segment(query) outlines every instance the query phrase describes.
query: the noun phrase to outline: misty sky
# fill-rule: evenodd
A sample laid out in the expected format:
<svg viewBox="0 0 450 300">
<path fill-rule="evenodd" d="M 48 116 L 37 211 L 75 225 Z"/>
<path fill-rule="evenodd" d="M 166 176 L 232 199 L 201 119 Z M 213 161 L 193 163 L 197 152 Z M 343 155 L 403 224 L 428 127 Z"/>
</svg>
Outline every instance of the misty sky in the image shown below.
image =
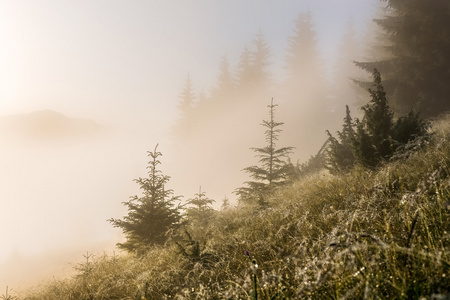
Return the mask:
<svg viewBox="0 0 450 300">
<path fill-rule="evenodd" d="M 373 12 L 375 0 L 345 0 L 277 1 L 261 0 L 247 1 L 233 0 L 221 1 L 207 0 L 173 1 L 30 1 L 0 1 L 0 115 L 42 109 L 53 109 L 73 116 L 91 118 L 101 122 L 114 123 L 119 119 L 138 122 L 150 119 L 158 123 L 174 116 L 179 93 L 189 72 L 197 91 L 210 89 L 216 80 L 220 58 L 226 54 L 234 67 L 244 46 L 250 43 L 260 29 L 271 47 L 274 72 L 282 67 L 281 62 L 287 48 L 286 37 L 292 34 L 295 20 L 301 12 L 311 11 L 324 61 L 330 62 L 345 25 L 351 17 L 360 33 L 364 29 Z"/>
<path fill-rule="evenodd" d="M 165 143 L 154 137 L 164 134 L 175 121 L 180 94 L 189 73 L 197 92 L 208 92 L 217 81 L 221 56 L 226 55 L 234 71 L 244 46 L 249 45 L 259 31 L 263 32 L 271 51 L 272 72 L 276 75 L 282 74 L 287 45 L 286 39 L 293 33 L 296 19 L 300 13 L 310 11 L 317 35 L 322 58 L 329 69 L 345 27 L 351 18 L 361 36 L 373 14 L 378 0 L 229 0 L 137 1 L 99 0 L 56 1 L 44 0 L 1 0 L 0 5 L 0 116 L 49 109 L 60 112 L 70 117 L 91 119 L 105 125 L 141 127 L 148 140 L 140 142 L 128 136 L 121 140 L 101 140 L 97 145 L 81 144 L 73 147 L 41 145 L 9 145 L 6 140 L 0 141 L 0 206 L 3 216 L 0 220 L 0 231 L 3 241 L 0 247 L 0 264 L 14 252 L 27 255 L 76 243 L 85 251 L 82 243 L 92 243 L 101 239 L 119 238 L 118 231 L 105 221 L 109 217 L 120 217 L 124 209 L 120 203 L 138 191 L 132 179 L 145 175 L 146 160 L 145 151 L 152 150 L 156 143 Z M 176 194 L 183 194 L 188 198 L 198 191 L 199 180 L 189 173 L 191 190 L 176 190 Z M 176 180 L 183 181 L 183 175 L 168 173 Z M 165 153 L 163 144 L 164 161 L 168 161 L 173 153 Z M 228 188 L 237 188 L 232 181 Z M 239 183 L 245 179 L 234 176 Z M 210 185 L 204 188 L 208 191 L 214 188 Z"/>
</svg>

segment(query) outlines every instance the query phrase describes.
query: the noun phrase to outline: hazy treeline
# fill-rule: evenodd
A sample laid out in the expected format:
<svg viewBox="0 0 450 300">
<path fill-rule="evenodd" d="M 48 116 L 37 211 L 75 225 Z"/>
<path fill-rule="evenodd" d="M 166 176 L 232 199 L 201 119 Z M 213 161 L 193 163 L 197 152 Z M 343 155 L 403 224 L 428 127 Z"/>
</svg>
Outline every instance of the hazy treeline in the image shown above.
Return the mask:
<svg viewBox="0 0 450 300">
<path fill-rule="evenodd" d="M 324 67 L 318 51 L 316 33 L 313 28 L 312 16 L 308 13 L 301 13 L 295 23 L 293 33 L 287 37 L 287 48 L 284 62 L 285 79 L 276 78 L 271 69 L 274 60 L 270 48 L 262 32 L 258 32 L 250 44 L 245 46 L 234 68 L 226 56 L 221 58 L 216 85 L 205 92 L 199 92 L 189 75 L 181 91 L 179 107 L 181 115 L 175 130 L 176 135 L 187 141 L 197 142 L 197 138 L 206 139 L 214 132 L 220 132 L 222 136 L 232 137 L 234 141 L 244 143 L 254 135 L 248 127 L 250 123 L 258 125 L 272 96 L 279 105 L 280 118 L 286 123 L 284 141 L 297 148 L 296 152 L 304 158 L 318 149 L 323 141 L 326 128 L 335 127 L 341 113 L 336 98 L 331 93 L 350 94 L 351 84 L 333 91 L 327 82 Z M 345 38 L 356 39 L 356 33 L 349 24 L 348 33 Z M 355 46 L 351 45 L 351 50 L 342 48 L 341 53 L 354 53 Z M 355 99 L 347 99 L 341 103 L 355 104 Z M 348 58 L 349 67 L 345 70 L 356 69 Z M 356 73 L 344 75 L 347 79 Z M 239 132 L 244 135 L 239 139 Z"/>
<path fill-rule="evenodd" d="M 181 115 L 174 131 L 177 137 L 191 145 L 198 144 L 198 141 L 210 140 L 218 132 L 234 144 L 241 144 L 244 150 L 260 141 L 257 125 L 265 115 L 265 110 L 272 96 L 279 105 L 279 118 L 286 123 L 282 140 L 297 148 L 295 152 L 303 159 L 320 148 L 327 128 L 334 128 L 340 118 L 341 112 L 337 103 L 337 97 L 332 97 L 332 93 L 344 95 L 354 94 L 349 77 L 353 76 L 349 70 L 356 69 L 352 64 L 350 58 L 346 58 L 348 65 L 345 77 L 348 84 L 338 89 L 327 83 L 323 64 L 318 52 L 316 36 L 311 15 L 303 12 L 297 19 L 292 35 L 287 38 L 288 47 L 284 62 L 285 79 L 275 78 L 271 68 L 275 60 L 262 32 L 257 33 L 249 45 L 245 46 L 235 67 L 230 62 L 226 55 L 221 58 L 216 85 L 205 91 L 199 92 L 190 75 L 186 79 L 185 83 L 181 90 L 179 108 Z M 350 49 L 341 49 L 340 53 L 354 53 L 355 46 Z M 355 104 L 356 99 L 346 99 L 340 103 Z M 352 32 L 349 24 L 349 35 L 356 41 L 356 31 Z"/>
<path fill-rule="evenodd" d="M 180 94 L 180 105 L 181 116 L 175 130 L 177 135 L 190 139 L 194 137 L 207 137 L 213 128 L 219 132 L 236 136 L 236 129 L 245 130 L 253 116 L 262 112 L 273 96 L 280 105 L 280 119 L 286 123 L 284 136 L 289 145 L 296 147 L 297 157 L 303 158 L 317 152 L 324 140 L 326 129 L 335 130 L 345 112 L 345 105 L 349 105 L 354 112 L 368 101 L 367 89 L 371 83 L 371 74 L 376 67 L 381 74 L 391 106 L 397 118 L 406 115 L 413 108 L 425 117 L 432 117 L 449 108 L 444 96 L 448 94 L 450 44 L 448 40 L 450 23 L 448 2 L 442 0 L 429 2 L 396 0 L 398 1 L 381 1 L 379 9 L 361 39 L 350 19 L 336 51 L 336 60 L 330 82 L 327 78 L 324 65 L 319 54 L 313 16 L 309 13 L 301 13 L 295 22 L 292 33 L 286 38 L 287 46 L 285 55 L 282 59 L 284 74 L 276 79 L 270 68 L 275 63 L 280 64 L 280 59 L 272 56 L 270 46 L 266 41 L 262 32 L 257 33 L 251 43 L 242 50 L 239 61 L 231 64 L 225 55 L 220 62 L 217 84 L 204 92 L 199 92 L 189 75 Z M 257 122 L 262 118 L 258 116 L 253 122 Z"/>
</svg>

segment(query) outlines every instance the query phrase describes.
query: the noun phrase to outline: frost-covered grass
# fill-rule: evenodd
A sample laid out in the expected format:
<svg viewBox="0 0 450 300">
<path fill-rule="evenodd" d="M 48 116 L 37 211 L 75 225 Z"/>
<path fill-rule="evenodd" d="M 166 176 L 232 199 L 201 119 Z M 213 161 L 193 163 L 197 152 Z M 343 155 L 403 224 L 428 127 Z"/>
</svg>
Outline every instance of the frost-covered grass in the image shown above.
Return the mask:
<svg viewBox="0 0 450 300">
<path fill-rule="evenodd" d="M 256 275 L 257 283 L 256 290 L 258 299 L 423 299 L 441 299 L 450 295 L 450 118 L 446 117 L 433 124 L 434 135 L 422 149 L 387 164 L 376 171 L 357 169 L 346 175 L 334 176 L 324 172 L 305 178 L 275 193 L 269 200 L 269 207 L 263 209 L 244 205 L 218 212 L 202 227 L 189 227 L 162 247 L 155 247 L 142 256 L 128 254 L 94 257 L 79 265 L 77 275 L 68 279 L 55 280 L 21 295 L 20 299 L 221 299 L 251 299 L 256 297 L 252 275 Z"/>
</svg>

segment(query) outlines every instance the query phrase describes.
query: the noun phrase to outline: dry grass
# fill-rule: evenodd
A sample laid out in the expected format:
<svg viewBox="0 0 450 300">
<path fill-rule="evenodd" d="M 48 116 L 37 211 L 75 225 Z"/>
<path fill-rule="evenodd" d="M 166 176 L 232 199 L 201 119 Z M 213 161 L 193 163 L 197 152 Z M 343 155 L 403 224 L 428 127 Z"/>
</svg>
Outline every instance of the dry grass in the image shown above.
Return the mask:
<svg viewBox="0 0 450 300">
<path fill-rule="evenodd" d="M 97 257 L 79 266 L 78 275 L 66 280 L 55 280 L 24 295 L 21 299 L 246 299 L 254 297 L 254 289 L 251 276 L 256 274 L 258 299 L 423 299 L 439 299 L 450 296 L 450 142 L 448 138 L 450 131 L 449 118 L 445 117 L 434 123 L 434 134 L 428 144 L 418 151 L 409 153 L 407 158 L 390 162 L 375 172 L 357 168 L 347 175 L 333 176 L 326 173 L 315 174 L 275 193 L 269 200 L 270 205 L 267 209 L 245 206 L 218 212 L 204 228 L 186 228 L 190 237 L 176 240 L 184 247 L 184 254 L 173 241 L 161 248 L 153 248 L 144 256 L 121 255 Z M 188 248 L 198 242 L 198 252 Z"/>
</svg>

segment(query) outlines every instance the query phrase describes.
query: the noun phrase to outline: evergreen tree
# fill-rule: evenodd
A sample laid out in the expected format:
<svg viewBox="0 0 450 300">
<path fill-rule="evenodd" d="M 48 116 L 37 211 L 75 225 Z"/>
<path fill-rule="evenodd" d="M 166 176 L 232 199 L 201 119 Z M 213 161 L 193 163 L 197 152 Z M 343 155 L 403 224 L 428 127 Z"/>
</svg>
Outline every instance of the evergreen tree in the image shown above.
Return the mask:
<svg viewBox="0 0 450 300">
<path fill-rule="evenodd" d="M 286 63 L 287 79 L 282 83 L 283 95 L 285 105 L 281 114 L 284 120 L 289 121 L 290 127 L 286 130 L 285 134 L 289 140 L 294 141 L 294 145 L 302 155 L 308 155 L 317 151 L 323 143 L 322 134 L 329 125 L 334 123 L 330 117 L 330 109 L 327 97 L 327 86 L 321 62 L 318 54 L 317 47 L 316 34 L 313 29 L 312 19 L 310 13 L 301 13 L 297 19 L 295 24 L 295 28 L 292 36 L 288 37 L 288 46 L 286 58 Z M 322 122 L 316 122 L 319 118 Z"/>
<path fill-rule="evenodd" d="M 356 119 L 356 125 L 355 138 L 353 144 L 354 155 L 358 164 L 365 167 L 371 168 L 375 168 L 380 162 L 379 156 L 377 152 L 376 147 L 373 143 L 373 141 L 370 136 L 365 129 L 363 123 Z"/>
<path fill-rule="evenodd" d="M 286 64 L 289 80 L 293 81 L 297 84 L 308 85 L 309 81 L 308 79 L 312 80 L 316 79 L 317 72 L 319 72 L 318 61 L 316 35 L 313 29 L 312 18 L 310 13 L 301 13 L 296 21 L 293 36 L 288 37 L 288 53 L 286 59 Z"/>
<path fill-rule="evenodd" d="M 359 68 L 355 66 L 354 61 L 360 57 L 360 44 L 352 21 L 350 20 L 340 41 L 334 69 L 332 92 L 333 99 L 332 108 L 334 112 L 338 111 L 344 105 L 349 105 L 353 108 L 358 102 L 358 94 L 357 96 L 358 87 L 354 82 L 355 79 L 360 77 L 363 71 Z"/>
<path fill-rule="evenodd" d="M 195 97 L 193 85 L 189 73 L 186 79 L 184 87 L 180 95 L 181 101 L 178 107 L 182 115 L 182 117 L 186 118 L 190 117 L 194 105 L 195 99 L 197 97 Z"/>
<path fill-rule="evenodd" d="M 195 107 L 194 106 L 195 102 L 197 98 L 195 94 L 193 84 L 190 75 L 188 74 L 181 92 L 179 96 L 180 100 L 178 107 L 180 113 L 180 117 L 177 122 L 175 128 L 175 132 L 177 136 L 183 139 L 187 139 L 192 137 L 192 135 L 196 133 L 198 125 L 197 119 L 201 113 L 199 112 L 203 103 L 199 101 Z"/>
<path fill-rule="evenodd" d="M 373 73 L 374 81 L 373 86 L 369 90 L 371 101 L 362 108 L 364 115 L 362 121 L 356 120 L 354 125 L 347 105 L 346 110 L 346 118 L 345 116 L 342 132 L 338 132 L 338 139 L 335 138 L 328 132 L 330 139 L 330 145 L 328 149 L 328 153 L 327 168 L 333 173 L 337 173 L 349 170 L 356 164 L 371 168 L 375 168 L 382 162 L 390 159 L 396 151 L 409 142 L 417 137 L 421 137 L 427 134 L 428 123 L 423 121 L 419 118 L 418 114 L 411 111 L 407 116 L 399 118 L 394 122 L 393 113 L 390 109 L 382 83 L 380 73 L 375 69 Z"/>
<path fill-rule="evenodd" d="M 317 45 L 316 34 L 313 28 L 312 17 L 310 13 L 301 13 L 297 19 L 295 24 L 295 28 L 292 36 L 287 38 L 288 46 L 286 60 L 286 68 L 288 77 L 285 85 L 288 91 L 288 95 L 299 101 L 312 101 L 307 104 L 315 104 L 316 107 L 325 105 L 326 95 L 326 83 L 321 61 L 318 54 Z M 305 99 L 304 95 L 307 95 L 307 99 Z"/>
<path fill-rule="evenodd" d="M 260 166 L 253 166 L 243 169 L 256 181 L 249 181 L 244 183 L 248 186 L 246 187 L 237 188 L 236 192 L 242 201 L 252 196 L 257 196 L 260 198 L 265 194 L 274 188 L 287 182 L 286 176 L 289 171 L 289 166 L 284 159 L 286 159 L 293 147 L 288 147 L 276 148 L 276 142 L 281 131 L 280 127 L 285 123 L 275 121 L 275 108 L 277 105 L 273 104 L 273 98 L 269 106 L 269 120 L 263 120 L 262 126 L 266 128 L 265 135 L 266 146 L 261 148 L 250 148 L 255 152 L 259 158 Z"/>
<path fill-rule="evenodd" d="M 234 96 L 235 86 L 234 79 L 230 71 L 229 63 L 227 57 L 223 56 L 221 60 L 217 85 L 212 91 L 212 98 L 217 101 L 225 101 L 229 102 Z"/>
<path fill-rule="evenodd" d="M 333 174 L 349 171 L 355 164 L 355 158 L 353 149 L 353 145 L 355 138 L 355 134 L 353 121 L 351 116 L 349 107 L 346 105 L 346 113 L 342 130 L 337 132 L 338 139 L 335 138 L 327 131 L 329 138 L 330 143 L 327 152 L 328 156 L 326 164 L 326 168 Z"/>
<path fill-rule="evenodd" d="M 237 74 L 239 89 L 242 91 L 248 89 L 252 84 L 252 72 L 251 55 L 248 46 L 245 46 L 240 56 L 240 60 L 238 66 Z"/>
<path fill-rule="evenodd" d="M 411 111 L 408 115 L 400 118 L 396 121 L 394 127 L 392 131 L 392 136 L 394 141 L 397 145 L 401 145 L 406 144 L 417 137 L 421 137 L 426 136 L 430 125 L 430 123 L 425 121 L 420 118 L 418 113 Z"/>
<path fill-rule="evenodd" d="M 260 30 L 252 42 L 253 50 L 251 50 L 246 46 L 241 54 L 237 72 L 238 84 L 241 96 L 248 97 L 249 95 L 254 98 L 258 98 L 267 91 L 268 87 L 270 84 L 270 73 L 268 69 L 269 64 L 270 50 L 262 32 Z"/>
<path fill-rule="evenodd" d="M 157 144 L 153 152 L 149 151 L 148 154 L 150 158 L 148 169 L 148 178 L 141 178 L 134 180 L 138 183 L 143 194 L 141 197 L 134 196 L 127 202 L 122 203 L 128 208 L 128 215 L 121 219 L 116 219 L 112 218 L 108 220 L 115 227 L 121 228 L 126 238 L 126 242 L 117 244 L 119 248 L 129 251 L 142 251 L 153 245 L 161 245 L 165 243 L 168 231 L 178 228 L 181 223 L 181 216 L 178 207 L 174 207 L 174 202 L 178 201 L 181 196 L 173 196 L 173 191 L 165 188 L 166 183 L 169 181 L 170 177 L 162 174 L 158 167 L 160 163 L 158 157 L 162 155 L 157 149 Z"/>
<path fill-rule="evenodd" d="M 375 167 L 383 160 L 389 159 L 393 155 L 392 130 L 394 124 L 393 119 L 393 112 L 390 110 L 384 89 L 381 80 L 381 74 L 375 69 L 373 73 L 374 81 L 373 86 L 368 90 L 371 98 L 369 103 L 362 107 L 364 114 L 362 122 L 357 121 L 356 132 L 354 142 L 354 153 L 356 158 L 359 163 L 367 167 Z"/>
<path fill-rule="evenodd" d="M 386 48 L 390 53 L 392 57 L 384 58 L 376 58 L 371 61 L 361 62 L 357 65 L 370 73 L 375 67 L 383 73 L 385 88 L 392 102 L 391 106 L 398 116 L 405 116 L 414 106 L 424 117 L 434 117 L 450 109 L 450 103 L 447 98 L 450 93 L 450 71 L 450 12 L 448 0 L 433 0 L 429 1 L 413 0 L 387 0 L 388 9 L 384 18 L 375 20 L 387 38 L 383 40 Z"/>
<path fill-rule="evenodd" d="M 211 206 L 215 201 L 207 197 L 205 192 L 201 192 L 201 186 L 198 193 L 194 195 L 194 198 L 187 199 L 186 205 L 190 205 L 186 210 L 187 214 L 187 218 L 189 222 L 194 222 L 203 224 L 203 225 L 207 223 L 212 214 L 214 210 Z"/>
<path fill-rule="evenodd" d="M 222 201 L 221 209 L 219 210 L 223 211 L 229 209 L 230 205 L 229 199 L 226 197 L 224 197 L 224 199 Z"/>
<path fill-rule="evenodd" d="M 393 113 L 389 107 L 384 88 L 381 82 L 381 74 L 375 69 L 373 74 L 374 78 L 374 83 L 373 88 L 369 89 L 369 93 L 371 97 L 371 101 L 366 105 L 362 107 L 364 114 L 363 122 L 366 131 L 371 137 L 373 146 L 375 146 L 380 159 L 384 159 L 389 158 L 393 150 L 391 146 L 392 138 L 391 133 L 393 126 Z"/>
<path fill-rule="evenodd" d="M 270 78 L 270 74 L 268 70 L 270 54 L 270 50 L 264 36 L 260 30 L 253 41 L 255 49 L 252 53 L 252 72 L 254 82 L 259 86 L 268 86 Z"/>
</svg>

